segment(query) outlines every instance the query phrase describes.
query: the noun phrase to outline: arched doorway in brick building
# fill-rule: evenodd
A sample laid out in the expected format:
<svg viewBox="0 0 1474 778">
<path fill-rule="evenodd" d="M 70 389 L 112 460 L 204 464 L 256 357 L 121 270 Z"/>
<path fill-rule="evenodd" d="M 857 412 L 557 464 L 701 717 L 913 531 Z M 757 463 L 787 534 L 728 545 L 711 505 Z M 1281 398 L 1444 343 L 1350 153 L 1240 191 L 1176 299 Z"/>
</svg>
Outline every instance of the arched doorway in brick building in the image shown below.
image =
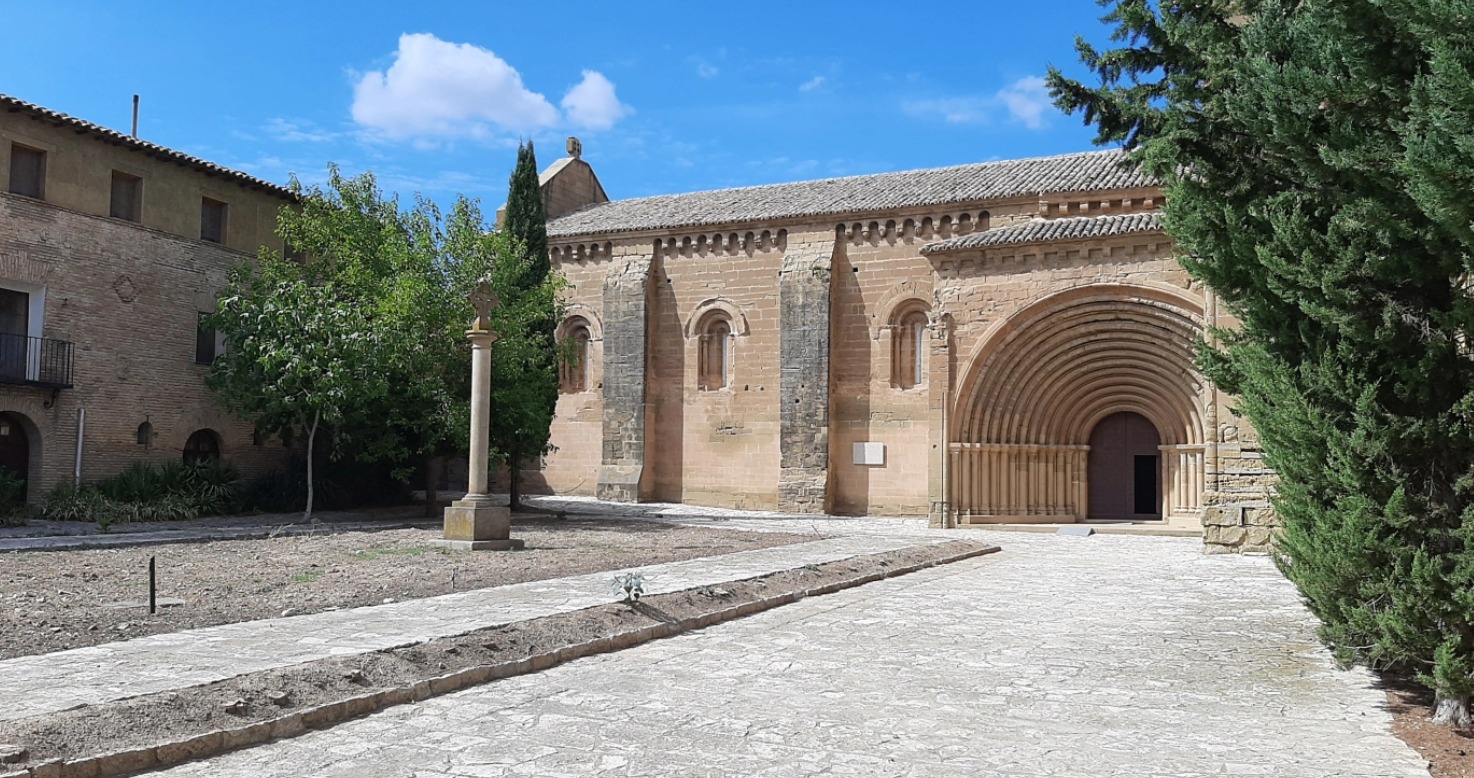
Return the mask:
<svg viewBox="0 0 1474 778">
<path fill-rule="evenodd" d="M 28 481 L 30 474 L 31 442 L 25 424 L 19 415 L 11 412 L 2 412 L 0 416 L 0 470 Z M 21 494 L 22 501 L 26 497 L 24 489 Z"/>
<path fill-rule="evenodd" d="M 1088 514 L 1090 518 L 1125 519 L 1152 519 L 1161 517 L 1160 464 L 1160 435 L 1151 421 L 1139 414 L 1130 411 L 1113 413 L 1097 423 L 1090 434 L 1087 476 L 1088 480 Z"/>
<path fill-rule="evenodd" d="M 947 479 L 950 500 L 963 523 L 1072 522 L 1094 518 L 1190 520 L 1200 516 L 1205 472 L 1205 380 L 1194 365 L 1195 343 L 1202 333 L 1201 310 L 1177 291 L 1122 285 L 1092 285 L 1072 288 L 1041 299 L 991 326 L 974 347 L 957 401 Z"/>
</svg>

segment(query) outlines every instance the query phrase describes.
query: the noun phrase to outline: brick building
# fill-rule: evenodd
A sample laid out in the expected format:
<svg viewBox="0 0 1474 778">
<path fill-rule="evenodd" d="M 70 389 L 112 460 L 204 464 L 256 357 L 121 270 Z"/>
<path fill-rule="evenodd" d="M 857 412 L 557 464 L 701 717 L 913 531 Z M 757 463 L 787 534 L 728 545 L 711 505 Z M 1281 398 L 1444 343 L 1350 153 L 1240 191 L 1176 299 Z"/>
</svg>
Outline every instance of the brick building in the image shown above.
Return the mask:
<svg viewBox="0 0 1474 778">
<path fill-rule="evenodd" d="M 35 501 L 61 481 L 102 479 L 137 461 L 218 455 L 250 474 L 281 462 L 284 448 L 253 436 L 253 428 L 218 409 L 202 381 L 220 345 L 212 333 L 200 332 L 199 316 L 212 311 L 228 272 L 264 245 L 282 248 L 274 232 L 277 210 L 293 199 L 289 190 L 100 126 L 0 94 L 0 467 L 27 475 L 29 500 Z"/>
<path fill-rule="evenodd" d="M 933 523 L 1074 522 L 1097 518 L 1147 520 L 1202 527 L 1210 551 L 1265 547 L 1273 518 L 1265 496 L 1272 475 L 1262 465 L 1254 432 L 1194 366 L 1194 344 L 1210 323 L 1232 326 L 1211 293 L 1187 277 L 1159 223 L 1160 189 L 1109 151 L 610 202 L 574 140 L 568 154 L 542 174 L 554 265 L 570 280 L 559 338 L 579 343 L 580 362 L 566 367 L 552 441 L 557 449 L 528 480 L 556 493 L 791 511 L 928 515 Z"/>
</svg>

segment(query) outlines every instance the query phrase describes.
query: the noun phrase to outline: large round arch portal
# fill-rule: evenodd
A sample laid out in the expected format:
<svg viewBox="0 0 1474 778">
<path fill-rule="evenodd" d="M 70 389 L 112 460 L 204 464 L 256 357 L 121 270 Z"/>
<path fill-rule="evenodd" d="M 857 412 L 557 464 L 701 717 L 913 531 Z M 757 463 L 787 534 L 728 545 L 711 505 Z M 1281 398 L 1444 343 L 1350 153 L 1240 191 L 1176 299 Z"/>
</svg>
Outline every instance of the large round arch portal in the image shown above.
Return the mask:
<svg viewBox="0 0 1474 778">
<path fill-rule="evenodd" d="M 1204 479 L 1204 380 L 1194 365 L 1195 342 L 1202 332 L 1202 309 L 1179 294 L 1144 287 L 1105 285 L 1082 287 L 1048 297 L 995 325 L 972 354 L 953 416 L 950 498 L 962 522 L 1077 521 L 1092 517 L 1092 494 L 1108 494 L 1092 487 L 1092 432 L 1134 416 L 1155 433 L 1156 510 L 1117 517 L 1199 516 Z M 1132 451 L 1130 478 L 1136 479 L 1137 457 L 1152 454 Z M 1095 477 L 1125 478 L 1124 471 L 1108 470 Z"/>
</svg>

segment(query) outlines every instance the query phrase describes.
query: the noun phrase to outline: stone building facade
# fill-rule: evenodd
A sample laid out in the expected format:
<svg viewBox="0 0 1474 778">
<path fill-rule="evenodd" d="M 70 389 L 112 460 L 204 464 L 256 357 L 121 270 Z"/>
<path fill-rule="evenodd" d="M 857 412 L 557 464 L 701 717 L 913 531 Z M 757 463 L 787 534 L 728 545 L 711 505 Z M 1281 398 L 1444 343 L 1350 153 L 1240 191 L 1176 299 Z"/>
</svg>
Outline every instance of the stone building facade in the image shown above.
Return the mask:
<svg viewBox="0 0 1474 778">
<path fill-rule="evenodd" d="M 1159 520 L 1172 525 L 1202 526 L 1208 550 L 1263 549 L 1274 522 L 1266 497 L 1271 483 L 1251 428 L 1194 365 L 1194 346 L 1211 325 L 1233 326 L 1213 296 L 1182 270 L 1159 220 L 1161 190 L 1111 151 L 609 202 L 574 141 L 569 152 L 542 176 L 554 265 L 569 281 L 560 339 L 574 339 L 580 359 L 565 368 L 550 456 L 530 480 L 555 493 L 787 511 L 929 516 L 933 524 L 1078 522 L 1093 519 Z"/>
<path fill-rule="evenodd" d="M 220 342 L 199 328 L 200 315 L 211 312 L 229 271 L 265 245 L 282 249 L 274 232 L 277 210 L 293 200 L 290 192 L 268 182 L 0 94 L 0 467 L 26 475 L 28 499 L 36 502 L 58 483 L 107 477 L 134 462 L 218 455 L 248 473 L 260 473 L 284 460 L 282 443 L 259 439 L 250 427 L 217 407 L 203 382 Z"/>
</svg>

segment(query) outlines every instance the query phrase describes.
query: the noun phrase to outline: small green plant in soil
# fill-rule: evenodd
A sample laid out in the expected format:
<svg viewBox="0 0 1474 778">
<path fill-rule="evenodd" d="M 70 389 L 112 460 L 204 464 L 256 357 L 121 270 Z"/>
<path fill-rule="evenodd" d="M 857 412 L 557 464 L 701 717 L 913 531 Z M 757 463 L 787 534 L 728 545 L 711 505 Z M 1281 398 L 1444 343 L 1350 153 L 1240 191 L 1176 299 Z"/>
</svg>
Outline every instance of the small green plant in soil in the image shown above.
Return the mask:
<svg viewBox="0 0 1474 778">
<path fill-rule="evenodd" d="M 628 572 L 613 576 L 610 583 L 611 591 L 617 596 L 622 596 L 621 602 L 631 604 L 637 602 L 644 593 L 645 576 L 638 572 Z"/>
<path fill-rule="evenodd" d="M 318 579 L 325 571 L 318 569 L 313 569 L 294 575 L 291 579 L 293 583 L 310 583 Z"/>
</svg>

